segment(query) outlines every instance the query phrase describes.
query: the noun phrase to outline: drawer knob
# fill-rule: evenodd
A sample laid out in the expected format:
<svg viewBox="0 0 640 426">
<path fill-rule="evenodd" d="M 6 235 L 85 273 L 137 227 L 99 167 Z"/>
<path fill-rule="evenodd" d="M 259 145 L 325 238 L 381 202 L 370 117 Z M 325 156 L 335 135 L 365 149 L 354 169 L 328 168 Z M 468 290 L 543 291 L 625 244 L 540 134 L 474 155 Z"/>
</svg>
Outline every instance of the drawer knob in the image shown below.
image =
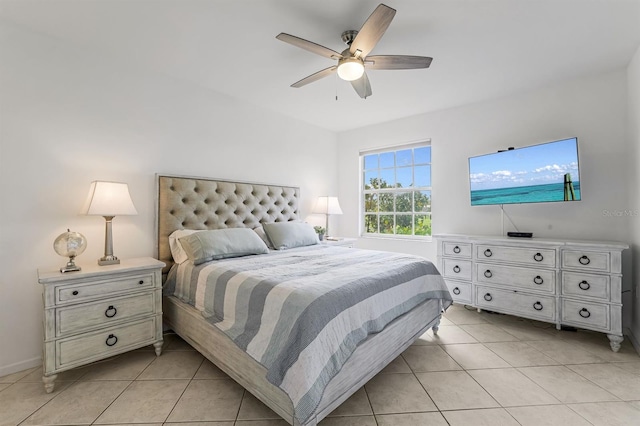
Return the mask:
<svg viewBox="0 0 640 426">
<path fill-rule="evenodd" d="M 490 249 L 486 249 L 484 252 L 484 255 L 487 257 L 491 257 L 492 255 L 492 251 Z"/>
<path fill-rule="evenodd" d="M 533 280 L 535 284 L 539 285 L 543 284 L 544 281 L 543 278 L 538 275 Z"/>
<path fill-rule="evenodd" d="M 460 290 L 458 287 L 455 287 L 453 290 L 453 292 L 455 295 L 459 295 L 461 291 Z"/>
<path fill-rule="evenodd" d="M 484 275 L 486 278 L 490 278 L 492 277 L 492 273 L 491 271 L 487 269 L 488 270 L 484 271 Z"/>
<path fill-rule="evenodd" d="M 118 341 L 118 339 L 114 334 L 110 334 L 107 338 L 105 342 L 106 345 L 110 347 L 115 345 Z"/>
<path fill-rule="evenodd" d="M 453 252 L 457 254 L 459 254 L 461 251 L 460 247 L 456 245 L 453 249 Z"/>
<path fill-rule="evenodd" d="M 80 293 L 76 290 L 75 289 L 72 293 L 72 295 L 76 296 L 77 295 Z"/>
<path fill-rule="evenodd" d="M 583 265 L 588 265 L 590 263 L 590 259 L 585 255 L 584 255 L 579 258 L 579 263 Z"/>
<path fill-rule="evenodd" d="M 590 313 L 586 308 L 582 308 L 579 312 L 579 315 L 584 318 L 589 318 L 591 314 Z"/>
<path fill-rule="evenodd" d="M 486 293 L 484 296 L 484 300 L 487 301 L 491 301 L 492 299 L 492 297 L 490 293 Z"/>
<path fill-rule="evenodd" d="M 533 308 L 538 311 L 541 311 L 543 309 L 543 305 L 538 301 L 533 304 Z"/>
<path fill-rule="evenodd" d="M 590 285 L 586 280 L 582 280 L 578 285 L 580 289 L 585 290 L 585 291 L 590 289 Z"/>
<path fill-rule="evenodd" d="M 112 318 L 113 317 L 117 314 L 117 310 L 114 306 L 110 305 L 106 310 L 105 312 L 105 316 L 108 318 Z"/>
<path fill-rule="evenodd" d="M 144 285 L 144 280 L 139 280 L 138 284 L 142 285 L 143 283 Z"/>
<path fill-rule="evenodd" d="M 536 253 L 533 257 L 534 260 L 538 262 L 541 262 L 544 258 L 542 254 L 540 253 Z"/>
<path fill-rule="evenodd" d="M 455 273 L 459 273 L 461 269 L 460 268 L 458 265 L 455 265 L 453 268 L 453 272 Z"/>
</svg>

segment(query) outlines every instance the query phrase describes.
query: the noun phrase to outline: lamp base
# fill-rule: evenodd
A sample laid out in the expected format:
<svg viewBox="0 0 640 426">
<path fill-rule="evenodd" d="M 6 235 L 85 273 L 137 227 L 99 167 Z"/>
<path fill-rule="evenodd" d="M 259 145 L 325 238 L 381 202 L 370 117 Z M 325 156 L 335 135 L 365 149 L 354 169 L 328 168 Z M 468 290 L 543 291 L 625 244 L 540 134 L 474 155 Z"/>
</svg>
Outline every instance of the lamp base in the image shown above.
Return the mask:
<svg viewBox="0 0 640 426">
<path fill-rule="evenodd" d="M 73 258 L 71 258 L 65 266 L 60 268 L 60 272 L 62 273 L 80 271 L 81 269 L 80 267 L 75 264 Z"/>
<path fill-rule="evenodd" d="M 106 256 L 98 260 L 98 265 L 103 266 L 109 265 L 120 264 L 120 260 L 116 257 L 111 255 L 112 256 Z"/>
</svg>

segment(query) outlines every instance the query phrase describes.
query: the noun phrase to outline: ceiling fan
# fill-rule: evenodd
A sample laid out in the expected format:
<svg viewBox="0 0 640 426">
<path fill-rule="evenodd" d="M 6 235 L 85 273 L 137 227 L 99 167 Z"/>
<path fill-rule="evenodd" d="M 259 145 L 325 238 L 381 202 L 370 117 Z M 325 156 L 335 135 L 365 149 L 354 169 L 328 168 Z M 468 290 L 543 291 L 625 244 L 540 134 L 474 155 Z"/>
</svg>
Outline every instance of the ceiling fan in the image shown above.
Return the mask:
<svg viewBox="0 0 640 426">
<path fill-rule="evenodd" d="M 350 81 L 353 87 L 360 97 L 365 99 L 372 94 L 371 87 L 365 69 L 376 70 L 392 70 L 428 68 L 432 61 L 431 57 L 401 55 L 380 55 L 368 56 L 386 31 L 395 15 L 396 10 L 380 3 L 363 25 L 360 31 L 348 30 L 342 33 L 342 39 L 348 46 L 343 52 L 339 53 L 333 50 L 310 41 L 285 33 L 280 33 L 276 38 L 280 40 L 319 55 L 332 59 L 337 60 L 337 64 L 317 72 L 302 79 L 291 85 L 291 87 L 299 88 L 335 73 L 344 80 Z"/>
</svg>

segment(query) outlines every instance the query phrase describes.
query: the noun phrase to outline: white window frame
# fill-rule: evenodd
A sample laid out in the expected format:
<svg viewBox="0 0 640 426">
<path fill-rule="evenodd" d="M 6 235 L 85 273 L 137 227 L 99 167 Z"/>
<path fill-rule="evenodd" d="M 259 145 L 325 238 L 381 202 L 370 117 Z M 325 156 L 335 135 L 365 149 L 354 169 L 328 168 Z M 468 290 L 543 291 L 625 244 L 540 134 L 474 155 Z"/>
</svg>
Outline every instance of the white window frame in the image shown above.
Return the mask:
<svg viewBox="0 0 640 426">
<path fill-rule="evenodd" d="M 431 219 L 431 232 L 433 232 L 432 211 L 433 198 L 432 195 L 432 186 L 410 187 L 399 188 L 369 189 L 365 189 L 365 156 L 375 154 L 394 152 L 410 149 L 425 147 L 431 148 L 431 139 L 416 142 L 369 150 L 364 150 L 359 152 L 360 176 L 359 195 L 360 199 L 360 212 L 359 216 L 360 226 L 360 235 L 363 237 L 384 238 L 405 239 L 418 239 L 422 241 L 431 240 L 431 235 L 415 235 L 415 222 L 414 217 L 416 213 L 425 214 Z M 392 194 L 414 192 L 429 191 L 429 195 L 430 207 L 428 212 L 416 212 L 415 209 L 410 212 L 397 212 L 394 199 L 394 212 L 374 212 L 378 217 L 378 232 L 380 228 L 380 216 L 391 213 L 393 216 L 393 227 L 394 233 L 375 233 L 367 232 L 366 221 L 366 215 L 373 213 L 365 211 L 365 194 Z M 405 214 L 411 216 L 412 234 L 396 234 L 396 218 Z M 431 157 L 431 162 L 418 164 L 418 166 L 425 165 L 432 167 L 433 161 Z M 400 166 L 394 163 L 392 170 L 396 171 Z M 412 163 L 411 168 L 414 175 L 416 164 Z M 392 168 L 382 168 L 378 167 L 378 170 L 388 170 Z M 432 183 L 430 177 L 429 182 Z"/>
</svg>

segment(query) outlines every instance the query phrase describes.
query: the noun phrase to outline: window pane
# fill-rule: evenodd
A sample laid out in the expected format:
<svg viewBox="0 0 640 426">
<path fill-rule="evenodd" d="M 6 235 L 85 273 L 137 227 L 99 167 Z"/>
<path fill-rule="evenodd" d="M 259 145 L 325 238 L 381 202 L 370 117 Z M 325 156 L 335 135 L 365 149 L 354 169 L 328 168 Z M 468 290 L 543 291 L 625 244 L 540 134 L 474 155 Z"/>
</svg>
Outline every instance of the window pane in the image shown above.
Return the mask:
<svg viewBox="0 0 640 426">
<path fill-rule="evenodd" d="M 375 171 L 368 171 L 364 173 L 364 185 L 365 189 L 378 189 L 379 187 L 378 170 L 373 170 Z"/>
<path fill-rule="evenodd" d="M 415 231 L 414 235 L 420 235 L 427 236 L 431 235 L 431 217 L 428 215 L 420 215 L 416 214 L 414 219 Z"/>
<path fill-rule="evenodd" d="M 393 194 L 380 194 L 379 197 L 379 207 L 381 212 L 394 212 L 394 208 L 393 203 L 394 199 Z"/>
<path fill-rule="evenodd" d="M 382 169 L 384 170 L 380 170 L 380 188 L 391 188 L 395 186 L 395 170 L 393 169 Z"/>
<path fill-rule="evenodd" d="M 364 169 L 366 170 L 378 168 L 378 154 L 372 154 L 370 155 L 366 155 L 364 158 Z"/>
<path fill-rule="evenodd" d="M 415 166 L 414 169 L 415 182 L 415 186 L 420 187 L 431 187 L 431 176 L 430 172 L 431 170 L 431 166 Z"/>
<path fill-rule="evenodd" d="M 403 167 L 396 169 L 397 187 L 404 188 L 408 188 L 413 186 L 413 176 L 412 178 L 413 171 L 413 167 Z"/>
<path fill-rule="evenodd" d="M 396 194 L 396 212 L 412 212 L 413 210 L 412 195 L 411 191 L 406 193 L 400 193 Z"/>
<path fill-rule="evenodd" d="M 415 193 L 415 212 L 431 212 L 431 191 L 420 191 Z"/>
<path fill-rule="evenodd" d="M 379 168 L 391 168 L 395 166 L 394 159 L 394 152 L 386 152 L 388 153 L 383 153 L 379 154 L 380 162 Z"/>
<path fill-rule="evenodd" d="M 378 212 L 378 195 L 376 194 L 365 194 L 365 212 Z"/>
<path fill-rule="evenodd" d="M 376 215 L 369 214 L 365 215 L 365 232 L 370 233 L 378 233 L 377 215 Z"/>
<path fill-rule="evenodd" d="M 411 148 L 406 150 L 396 151 L 396 167 L 413 165 L 412 164 L 412 152 Z"/>
<path fill-rule="evenodd" d="M 392 215 L 380 215 L 380 228 L 379 232 L 382 234 L 393 234 L 394 232 L 394 216 Z"/>
<path fill-rule="evenodd" d="M 412 224 L 412 215 L 396 215 L 396 234 L 405 235 L 413 235 Z"/>
<path fill-rule="evenodd" d="M 422 148 L 418 148 L 414 149 L 414 152 L 415 164 L 420 164 L 431 163 L 431 147 L 420 147 Z"/>
</svg>

